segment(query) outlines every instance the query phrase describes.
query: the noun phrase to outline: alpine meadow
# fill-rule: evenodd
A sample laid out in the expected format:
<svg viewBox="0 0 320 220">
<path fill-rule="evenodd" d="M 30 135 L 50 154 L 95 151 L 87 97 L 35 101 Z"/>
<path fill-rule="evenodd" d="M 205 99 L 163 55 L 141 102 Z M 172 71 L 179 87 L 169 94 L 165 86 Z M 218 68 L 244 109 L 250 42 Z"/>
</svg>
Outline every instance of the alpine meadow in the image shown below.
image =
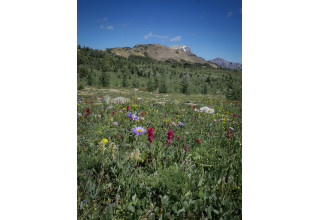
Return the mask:
<svg viewBox="0 0 320 220">
<path fill-rule="evenodd" d="M 212 53 L 214 47 L 202 50 L 198 40 L 192 41 L 193 34 L 187 35 L 181 27 L 178 38 L 171 28 L 164 29 L 160 23 L 143 23 L 151 30 L 160 30 L 156 33 L 131 28 L 142 19 L 138 15 L 125 25 L 120 25 L 124 15 L 120 18 L 115 12 L 130 14 L 129 8 L 121 11 L 113 0 L 103 5 L 97 2 L 94 9 L 102 15 L 90 14 L 93 9 L 78 1 L 77 93 L 77 219 L 242 219 L 242 71 L 241 58 L 232 60 L 232 49 L 229 56 L 222 52 Z M 232 24 L 236 25 L 241 16 L 234 8 L 241 8 L 241 1 L 233 6 L 233 13 L 217 13 L 231 7 L 213 1 L 212 5 L 202 5 L 196 1 L 185 2 L 184 10 L 204 10 L 209 7 L 217 7 L 216 15 L 226 22 L 236 19 Z M 94 17 L 91 23 L 97 27 L 91 38 L 85 30 L 87 24 L 83 20 L 90 16 Z M 130 43 L 116 34 L 131 30 Z M 171 17 L 181 15 L 177 5 L 172 3 L 177 13 L 169 13 Z M 136 9 L 140 10 L 139 5 L 149 3 L 137 1 Z M 157 15 L 163 14 L 160 9 L 152 12 Z M 135 33 L 140 33 L 141 39 L 135 39 Z M 199 28 L 195 24 L 194 31 L 201 33 Z M 209 16 L 203 13 L 204 19 L 199 19 L 199 23 Z M 189 42 L 185 36 L 191 36 Z M 116 43 L 119 39 L 124 43 Z M 103 12 L 107 18 L 102 17 Z"/>
</svg>

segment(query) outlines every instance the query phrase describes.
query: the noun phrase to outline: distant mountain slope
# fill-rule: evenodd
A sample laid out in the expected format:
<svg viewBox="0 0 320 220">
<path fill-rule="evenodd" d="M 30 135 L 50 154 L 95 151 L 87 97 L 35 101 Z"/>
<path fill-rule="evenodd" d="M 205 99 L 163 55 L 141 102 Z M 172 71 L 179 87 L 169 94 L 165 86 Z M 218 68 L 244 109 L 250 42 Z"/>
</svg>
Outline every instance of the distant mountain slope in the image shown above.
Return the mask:
<svg viewBox="0 0 320 220">
<path fill-rule="evenodd" d="M 217 65 L 222 67 L 225 68 L 236 69 L 240 69 L 241 71 L 242 67 L 242 64 L 238 63 L 232 62 L 227 61 L 221 58 L 217 58 L 215 59 L 210 60 L 208 61 L 216 64 L 217 64 Z"/>
<path fill-rule="evenodd" d="M 193 54 L 190 48 L 184 45 L 178 46 L 176 45 L 171 48 L 163 45 L 157 44 L 138 44 L 132 48 L 128 47 L 118 47 L 110 49 L 111 52 L 117 55 L 125 57 L 129 57 L 131 55 L 147 57 L 160 61 L 175 60 L 173 61 L 182 62 L 184 61 L 192 63 L 208 64 L 213 67 L 217 67 L 215 64 L 208 62 L 204 59 Z"/>
</svg>

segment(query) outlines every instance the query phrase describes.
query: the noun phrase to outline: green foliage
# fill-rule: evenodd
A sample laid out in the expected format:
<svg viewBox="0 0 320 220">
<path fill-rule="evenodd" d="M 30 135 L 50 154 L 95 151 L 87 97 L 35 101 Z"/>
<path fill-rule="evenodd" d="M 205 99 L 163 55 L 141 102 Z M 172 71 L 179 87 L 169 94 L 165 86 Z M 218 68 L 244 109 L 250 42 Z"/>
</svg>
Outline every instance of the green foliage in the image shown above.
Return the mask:
<svg viewBox="0 0 320 220">
<path fill-rule="evenodd" d="M 104 72 L 102 72 L 101 77 L 101 83 L 103 87 L 109 87 L 110 85 L 110 73 Z"/>
<path fill-rule="evenodd" d="M 123 104 L 115 103 L 111 105 L 98 95 L 94 97 L 78 97 L 78 114 L 77 139 L 77 211 L 79 219 L 242 219 L 242 147 L 241 104 L 228 100 L 221 101 L 202 95 L 181 96 L 178 100 L 180 104 L 172 104 L 158 105 L 151 101 L 152 97 L 135 98 L 129 103 Z M 206 114 L 197 112 L 192 107 L 184 104 L 191 98 L 200 106 L 206 105 L 215 109 L 215 114 Z M 130 130 L 136 126 L 141 126 L 147 129 L 151 126 L 154 130 L 154 137 L 151 147 L 146 133 L 136 136 Z M 140 120 L 131 120 L 123 110 L 128 105 L 131 113 L 138 116 Z M 167 145 L 168 129 L 173 129 L 173 141 Z M 89 107 L 90 114 L 83 116 Z M 188 144 L 188 151 L 183 150 Z M 118 98 L 118 93 L 113 95 Z M 179 120 L 183 125 L 178 124 Z M 181 140 L 176 139 L 180 136 Z"/>
<path fill-rule="evenodd" d="M 163 76 L 159 86 L 159 93 L 168 93 L 169 91 L 169 89 L 167 83 L 166 77 L 164 74 Z"/>
</svg>

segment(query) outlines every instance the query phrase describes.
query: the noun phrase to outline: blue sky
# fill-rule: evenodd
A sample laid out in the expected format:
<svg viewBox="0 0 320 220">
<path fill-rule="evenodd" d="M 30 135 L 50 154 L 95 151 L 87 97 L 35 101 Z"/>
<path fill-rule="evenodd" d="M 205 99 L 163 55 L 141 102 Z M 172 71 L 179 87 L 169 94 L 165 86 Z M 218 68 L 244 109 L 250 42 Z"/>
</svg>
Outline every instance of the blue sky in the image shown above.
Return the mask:
<svg viewBox="0 0 320 220">
<path fill-rule="evenodd" d="M 96 49 L 119 47 L 132 47 L 137 44 L 151 44 L 156 43 L 168 46 L 175 45 L 186 45 L 190 47 L 193 53 L 207 60 L 220 57 L 230 61 L 242 63 L 242 0 L 140 0 L 78 0 L 77 11 L 77 40 L 78 44 Z"/>
</svg>

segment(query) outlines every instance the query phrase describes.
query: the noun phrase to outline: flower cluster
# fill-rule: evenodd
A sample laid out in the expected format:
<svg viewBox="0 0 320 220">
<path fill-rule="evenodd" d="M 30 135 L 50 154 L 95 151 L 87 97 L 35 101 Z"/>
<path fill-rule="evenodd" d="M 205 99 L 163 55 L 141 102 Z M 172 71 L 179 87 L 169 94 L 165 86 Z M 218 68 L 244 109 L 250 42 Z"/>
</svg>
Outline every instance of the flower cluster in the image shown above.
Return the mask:
<svg viewBox="0 0 320 220">
<path fill-rule="evenodd" d="M 151 126 L 148 130 L 148 140 L 150 144 L 151 145 L 153 141 L 154 137 L 154 131 Z"/>
<path fill-rule="evenodd" d="M 173 139 L 173 132 L 170 128 L 168 131 L 167 141 L 166 139 L 166 141 L 168 145 L 170 145 Z"/>
</svg>

